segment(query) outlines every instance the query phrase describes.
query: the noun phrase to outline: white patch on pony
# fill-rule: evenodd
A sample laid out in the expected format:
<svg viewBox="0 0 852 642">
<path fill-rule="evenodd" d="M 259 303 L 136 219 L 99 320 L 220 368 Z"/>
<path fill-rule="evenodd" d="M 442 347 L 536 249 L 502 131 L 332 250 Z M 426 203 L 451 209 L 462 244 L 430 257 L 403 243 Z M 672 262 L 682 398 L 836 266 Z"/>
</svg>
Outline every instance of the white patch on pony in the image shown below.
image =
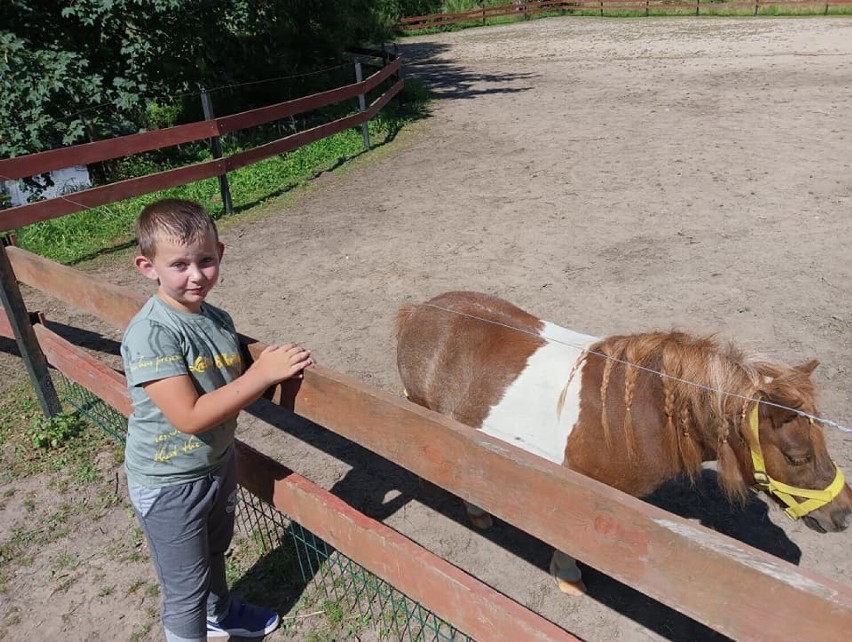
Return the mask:
<svg viewBox="0 0 852 642">
<path fill-rule="evenodd" d="M 579 413 L 579 395 L 583 365 L 577 367 L 567 391 L 561 413 L 559 413 L 559 398 L 578 359 L 585 349 L 599 339 L 563 328 L 546 321 L 540 335 L 547 342 L 529 357 L 526 366 L 506 390 L 500 401 L 491 408 L 482 425 L 483 432 L 531 453 L 562 465 L 567 439 L 577 420 Z"/>
</svg>

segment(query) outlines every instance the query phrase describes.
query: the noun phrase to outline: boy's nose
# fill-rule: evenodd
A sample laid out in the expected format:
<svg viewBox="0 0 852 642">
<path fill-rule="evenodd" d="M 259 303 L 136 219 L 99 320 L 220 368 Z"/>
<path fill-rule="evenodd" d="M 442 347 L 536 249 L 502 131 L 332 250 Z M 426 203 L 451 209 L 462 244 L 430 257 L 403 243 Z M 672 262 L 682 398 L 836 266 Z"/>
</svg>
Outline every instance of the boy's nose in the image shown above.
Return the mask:
<svg viewBox="0 0 852 642">
<path fill-rule="evenodd" d="M 205 279 L 204 275 L 201 269 L 196 265 L 192 265 L 190 268 L 190 279 L 194 281 L 200 281 Z"/>
</svg>

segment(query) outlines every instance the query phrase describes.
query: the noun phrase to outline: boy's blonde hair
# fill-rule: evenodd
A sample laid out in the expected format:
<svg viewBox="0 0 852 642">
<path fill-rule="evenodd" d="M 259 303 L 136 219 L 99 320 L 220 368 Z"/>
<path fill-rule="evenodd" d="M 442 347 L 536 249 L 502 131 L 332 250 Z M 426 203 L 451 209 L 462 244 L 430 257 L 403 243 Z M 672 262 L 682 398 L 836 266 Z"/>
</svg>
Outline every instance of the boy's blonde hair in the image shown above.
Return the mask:
<svg viewBox="0 0 852 642">
<path fill-rule="evenodd" d="M 165 238 L 183 244 L 206 241 L 211 231 L 218 243 L 218 233 L 215 223 L 201 205 L 193 201 L 178 199 L 163 199 L 150 204 L 144 208 L 136 223 L 136 234 L 141 254 L 149 259 L 154 259 L 157 242 Z"/>
</svg>

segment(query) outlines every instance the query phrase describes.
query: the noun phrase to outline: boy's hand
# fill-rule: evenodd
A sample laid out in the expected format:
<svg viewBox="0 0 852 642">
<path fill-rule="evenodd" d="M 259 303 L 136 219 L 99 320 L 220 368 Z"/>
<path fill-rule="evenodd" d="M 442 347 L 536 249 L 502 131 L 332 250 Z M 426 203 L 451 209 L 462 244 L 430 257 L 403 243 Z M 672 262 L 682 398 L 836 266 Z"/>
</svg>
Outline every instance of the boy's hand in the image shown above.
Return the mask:
<svg viewBox="0 0 852 642">
<path fill-rule="evenodd" d="M 264 349 L 251 368 L 259 370 L 262 377 L 272 385 L 293 377 L 302 378 L 302 369 L 313 364 L 310 351 L 293 344 L 286 344 L 282 346 L 271 345 Z"/>
</svg>

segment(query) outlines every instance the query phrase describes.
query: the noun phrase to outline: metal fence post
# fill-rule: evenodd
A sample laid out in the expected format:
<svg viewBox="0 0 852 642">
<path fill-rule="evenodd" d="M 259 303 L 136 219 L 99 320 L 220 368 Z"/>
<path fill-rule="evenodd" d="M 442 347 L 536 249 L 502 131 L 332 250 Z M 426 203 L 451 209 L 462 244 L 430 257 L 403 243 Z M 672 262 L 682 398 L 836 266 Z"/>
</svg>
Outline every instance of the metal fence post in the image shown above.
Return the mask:
<svg viewBox="0 0 852 642">
<path fill-rule="evenodd" d="M 223 172 L 218 178 L 221 196 L 225 212 L 228 215 L 233 214 L 233 208 L 227 173 Z M 207 121 L 215 118 L 213 107 L 212 99 L 207 89 L 202 88 L 200 93 L 204 117 Z M 221 145 L 219 136 L 215 136 L 209 139 L 211 147 L 212 154 L 214 158 L 221 158 L 222 154 Z"/>
<path fill-rule="evenodd" d="M 369 150 L 370 148 L 368 121 L 365 121 L 361 126 L 365 149 Z M 354 64 L 355 66 L 355 72 L 356 82 L 360 83 L 363 79 L 362 69 L 360 60 L 356 60 Z M 359 108 L 362 113 L 366 112 L 366 99 L 364 94 L 359 94 L 358 96 Z"/>
<path fill-rule="evenodd" d="M 14 333 L 18 348 L 37 395 L 40 406 L 45 416 L 52 417 L 61 412 L 61 404 L 49 373 L 47 360 L 40 347 L 33 328 L 6 250 L 9 237 L 3 237 L 0 247 L 0 296 L 10 324 Z"/>
</svg>

